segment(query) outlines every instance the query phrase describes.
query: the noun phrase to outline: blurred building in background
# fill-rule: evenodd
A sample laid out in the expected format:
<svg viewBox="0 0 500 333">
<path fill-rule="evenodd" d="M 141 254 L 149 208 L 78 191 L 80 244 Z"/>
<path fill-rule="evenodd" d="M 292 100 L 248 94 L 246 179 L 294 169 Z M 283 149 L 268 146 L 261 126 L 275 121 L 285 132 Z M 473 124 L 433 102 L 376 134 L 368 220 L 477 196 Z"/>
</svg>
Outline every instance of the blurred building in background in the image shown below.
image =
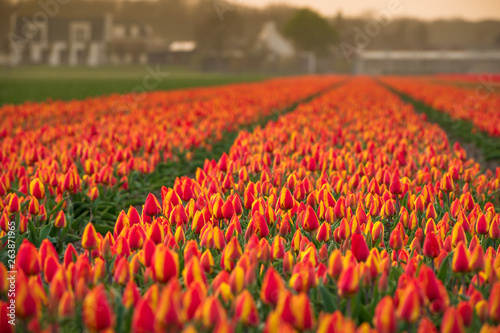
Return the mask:
<svg viewBox="0 0 500 333">
<path fill-rule="evenodd" d="M 79 65 L 99 65 L 107 62 L 106 55 L 107 45 L 112 37 L 112 16 L 107 15 L 92 17 L 56 17 L 43 24 L 31 21 L 33 17 L 25 16 L 19 16 L 15 14 L 11 16 L 11 33 L 16 36 L 24 36 L 12 46 L 11 55 L 11 64 L 15 65 L 24 64 L 47 64 L 55 66 L 62 64 Z"/>
<path fill-rule="evenodd" d="M 469 50 L 364 50 L 357 53 L 354 58 L 353 71 L 356 74 L 370 74 L 374 75 L 383 74 L 421 74 L 444 73 L 463 73 L 500 72 L 500 50 L 479 51 Z"/>
<path fill-rule="evenodd" d="M 19 16 L 15 14 L 11 18 L 11 33 L 15 36 L 29 36 L 12 45 L 10 61 L 12 65 L 29 64 L 42 64 L 54 66 L 65 65 L 83 65 L 94 66 L 112 64 L 146 64 L 148 60 L 148 47 L 152 42 L 152 30 L 150 26 L 135 22 L 129 22 L 115 21 L 112 14 L 90 17 L 81 16 L 63 17 L 53 17 L 44 24 L 39 24 L 31 21 L 33 17 L 25 16 Z"/>
<path fill-rule="evenodd" d="M 195 70 L 225 72 L 266 72 L 275 74 L 326 73 L 407 74 L 445 72 L 498 72 L 500 45 L 500 20 L 469 21 L 462 19 L 447 19 L 427 20 L 394 16 L 385 22 L 377 21 L 377 15 L 368 13 L 347 18 L 342 13 L 329 17 L 283 3 L 257 9 L 231 0 L 78 0 L 64 1 L 14 0 L 0 1 L 0 66 L 15 66 L 19 65 L 82 66 L 164 64 Z M 342 45 L 348 45 L 354 52 L 342 50 Z M 369 29 L 376 25 L 375 33 Z"/>
</svg>

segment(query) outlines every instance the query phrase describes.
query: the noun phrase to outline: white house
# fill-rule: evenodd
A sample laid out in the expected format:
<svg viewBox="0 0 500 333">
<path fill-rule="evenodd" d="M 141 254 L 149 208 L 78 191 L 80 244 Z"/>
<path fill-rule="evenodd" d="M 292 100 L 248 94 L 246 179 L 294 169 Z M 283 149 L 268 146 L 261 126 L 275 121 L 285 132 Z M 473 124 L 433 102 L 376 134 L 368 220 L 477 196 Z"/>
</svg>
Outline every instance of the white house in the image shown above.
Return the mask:
<svg viewBox="0 0 500 333">
<path fill-rule="evenodd" d="M 257 51 L 263 51 L 269 54 L 269 56 L 276 58 L 290 58 L 295 56 L 296 54 L 295 50 L 291 42 L 288 41 L 285 37 L 281 35 L 276 26 L 275 22 L 267 22 L 263 27 L 257 38 L 255 47 Z"/>
<path fill-rule="evenodd" d="M 72 17 L 52 17 L 41 23 L 34 20 L 34 16 L 19 16 L 15 14 L 11 16 L 9 38 L 11 42 L 10 65 L 27 64 L 46 64 L 54 66 L 65 65 L 83 65 L 94 66 L 108 64 L 139 63 L 146 63 L 148 59 L 147 46 L 151 39 L 152 33 L 151 29 L 148 25 L 144 25 L 133 22 L 123 22 L 115 21 L 112 14 L 104 14 L 92 17 L 84 17 L 76 15 Z"/>
</svg>

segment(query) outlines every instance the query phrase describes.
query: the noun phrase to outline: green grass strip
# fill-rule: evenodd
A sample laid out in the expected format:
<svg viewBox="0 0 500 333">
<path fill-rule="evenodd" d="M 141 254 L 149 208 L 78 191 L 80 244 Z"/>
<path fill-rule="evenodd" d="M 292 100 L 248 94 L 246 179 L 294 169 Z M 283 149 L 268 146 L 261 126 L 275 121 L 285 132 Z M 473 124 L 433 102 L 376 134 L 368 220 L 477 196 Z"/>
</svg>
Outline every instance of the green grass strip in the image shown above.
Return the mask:
<svg viewBox="0 0 500 333">
<path fill-rule="evenodd" d="M 408 95 L 398 90 L 379 81 L 380 84 L 396 94 L 405 102 L 413 105 L 416 112 L 425 114 L 428 121 L 438 124 L 442 129 L 446 131 L 450 139 L 462 142 L 472 143 L 478 151 L 479 151 L 486 161 L 500 162 L 500 138 L 495 138 L 490 136 L 486 133 L 475 129 L 472 123 L 468 121 L 452 119 L 447 113 L 438 110 L 420 101 L 415 99 Z"/>
</svg>

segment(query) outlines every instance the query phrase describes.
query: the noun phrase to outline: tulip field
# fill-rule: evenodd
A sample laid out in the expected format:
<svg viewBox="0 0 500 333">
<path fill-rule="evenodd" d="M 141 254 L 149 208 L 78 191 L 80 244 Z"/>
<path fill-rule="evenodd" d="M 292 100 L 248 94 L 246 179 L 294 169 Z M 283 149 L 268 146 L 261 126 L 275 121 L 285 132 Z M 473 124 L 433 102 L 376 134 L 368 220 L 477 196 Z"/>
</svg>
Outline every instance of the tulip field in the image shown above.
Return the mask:
<svg viewBox="0 0 500 333">
<path fill-rule="evenodd" d="M 471 122 L 477 130 L 485 132 L 491 136 L 496 137 L 500 137 L 500 114 L 498 111 L 500 107 L 500 95 L 498 94 L 485 98 L 488 91 L 480 92 L 475 96 L 473 90 L 456 87 L 451 87 L 447 85 L 427 83 L 419 80 L 400 78 L 389 78 L 385 80 L 393 86 L 414 97 L 421 100 L 430 105 L 449 114 L 454 119 L 458 119 Z"/>
<path fill-rule="evenodd" d="M 304 76 L 192 89 L 97 97 L 79 101 L 12 104 L 1 106 L 0 145 L 0 332 L 389 332 L 500 332 L 500 211 L 500 168 L 486 169 L 469 156 L 459 142 L 450 141 L 445 130 L 400 97 L 399 92 L 428 104 L 434 111 L 468 123 L 487 140 L 496 140 L 500 134 L 499 95 L 494 94 L 474 109 L 449 107 L 465 89 L 451 85 L 438 85 L 419 78 L 324 76 Z M 221 153 L 214 147 L 228 147 Z"/>
</svg>

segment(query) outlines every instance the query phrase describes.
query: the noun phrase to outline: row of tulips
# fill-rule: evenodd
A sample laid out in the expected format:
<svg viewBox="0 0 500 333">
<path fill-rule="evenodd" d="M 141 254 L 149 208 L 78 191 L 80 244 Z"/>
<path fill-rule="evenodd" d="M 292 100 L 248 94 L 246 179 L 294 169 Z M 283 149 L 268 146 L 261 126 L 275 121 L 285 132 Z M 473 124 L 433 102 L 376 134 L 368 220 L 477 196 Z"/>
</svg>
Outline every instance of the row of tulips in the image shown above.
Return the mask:
<svg viewBox="0 0 500 333">
<path fill-rule="evenodd" d="M 251 133 L 241 132 L 230 151 L 218 160 L 206 161 L 193 178 L 179 177 L 171 188 L 162 188 L 160 201 L 153 193 L 147 196 L 140 214 L 133 206 L 118 215 L 113 232 L 101 236 L 90 222 L 85 228 L 82 239 L 83 253 L 78 253 L 70 244 L 61 258 L 47 239 L 38 248 L 25 239 L 15 259 L 15 309 L 19 327 L 32 332 L 79 331 L 83 328 L 91 332 L 249 331 L 388 332 L 416 329 L 420 332 L 496 332 L 500 321 L 500 258 L 497 254 L 500 216 L 494 208 L 499 206 L 500 169 L 480 174 L 480 166 L 469 158 L 459 145 L 450 146 L 445 133 L 437 126 L 427 122 L 396 96 L 369 79 L 358 77 Z M 7 269 L 1 265 L 0 331 L 8 332 L 14 328 L 7 323 L 11 301 L 8 297 Z"/>
<path fill-rule="evenodd" d="M 193 151 L 201 147 L 208 149 L 215 142 L 222 140 L 227 132 L 236 131 L 239 127 L 257 122 L 307 97 L 317 93 L 340 81 L 341 77 L 299 77 L 271 80 L 259 83 L 239 84 L 215 88 L 204 88 L 170 92 L 152 92 L 136 97 L 132 95 L 117 95 L 80 101 L 45 103 L 28 103 L 21 105 L 8 105 L 0 109 L 2 116 L 0 144 L 0 240 L 5 246 L 8 221 L 13 213 L 17 213 L 17 224 L 22 235 L 28 230 L 33 234 L 41 233 L 42 237 L 30 237 L 31 242 L 36 243 L 49 235 L 56 238 L 62 233 L 57 231 L 63 229 L 62 238 L 66 241 L 76 240 L 83 230 L 83 223 L 97 213 L 106 214 L 97 199 L 104 194 L 114 199 L 119 189 L 128 189 L 131 175 L 153 173 L 159 164 L 177 159 L 180 153 L 185 153 L 188 160 Z"/>
<path fill-rule="evenodd" d="M 492 137 L 500 137 L 500 95 L 493 92 L 493 88 L 488 86 L 488 81 L 481 81 L 475 88 L 463 88 L 447 84 L 433 82 L 426 79 L 421 79 L 397 77 L 382 78 L 383 82 L 411 97 L 421 101 L 430 106 L 449 115 L 454 120 L 460 120 L 473 123 L 473 132 L 483 132 Z"/>
<path fill-rule="evenodd" d="M 500 82 L 500 75 L 498 74 L 487 73 L 475 74 L 460 74 L 441 74 L 435 75 L 431 77 L 426 77 L 428 78 L 440 80 L 447 82 L 464 83 L 489 84 L 495 84 Z"/>
</svg>

